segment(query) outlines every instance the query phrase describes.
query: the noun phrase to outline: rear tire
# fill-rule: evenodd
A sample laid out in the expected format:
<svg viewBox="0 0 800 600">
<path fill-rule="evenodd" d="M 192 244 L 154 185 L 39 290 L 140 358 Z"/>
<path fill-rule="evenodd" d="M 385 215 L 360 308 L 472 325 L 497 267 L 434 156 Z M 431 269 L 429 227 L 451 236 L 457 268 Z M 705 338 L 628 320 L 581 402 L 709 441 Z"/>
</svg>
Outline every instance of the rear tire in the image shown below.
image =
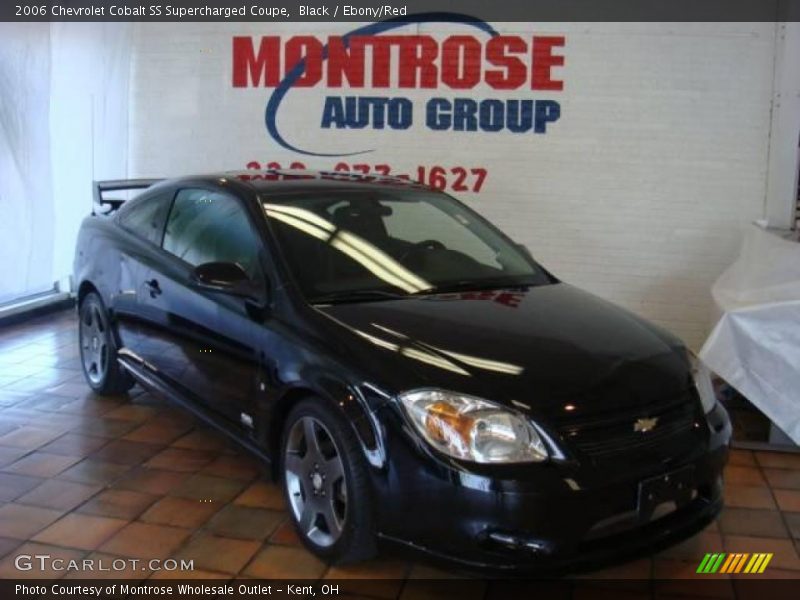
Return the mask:
<svg viewBox="0 0 800 600">
<path fill-rule="evenodd" d="M 79 344 L 83 371 L 85 379 L 94 392 L 100 395 L 117 395 L 126 393 L 135 383 L 132 377 L 118 364 L 116 339 L 111 327 L 109 317 L 98 293 L 90 292 L 83 299 L 79 307 Z"/>
<path fill-rule="evenodd" d="M 284 427 L 281 450 L 281 472 L 284 478 L 284 488 L 287 505 L 298 535 L 303 543 L 312 553 L 329 562 L 341 564 L 367 560 L 377 553 L 374 513 L 374 504 L 368 478 L 366 462 L 358 440 L 350 424 L 329 404 L 318 398 L 308 398 L 301 401 L 291 410 Z"/>
</svg>

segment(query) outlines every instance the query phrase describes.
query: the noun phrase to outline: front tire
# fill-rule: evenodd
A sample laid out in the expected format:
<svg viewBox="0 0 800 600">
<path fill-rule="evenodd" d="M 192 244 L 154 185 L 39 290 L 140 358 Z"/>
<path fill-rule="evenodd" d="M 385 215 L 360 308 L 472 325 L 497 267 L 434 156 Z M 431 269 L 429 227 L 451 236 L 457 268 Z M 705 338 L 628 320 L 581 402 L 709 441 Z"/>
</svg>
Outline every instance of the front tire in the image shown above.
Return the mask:
<svg viewBox="0 0 800 600">
<path fill-rule="evenodd" d="M 326 561 L 340 564 L 366 560 L 376 554 L 376 537 L 373 513 L 374 508 L 368 480 L 367 468 L 359 442 L 349 423 L 334 409 L 320 399 L 308 398 L 298 403 L 289 414 L 283 431 L 281 461 L 287 505 L 300 539 L 309 550 Z"/>
<path fill-rule="evenodd" d="M 116 395 L 126 393 L 134 384 L 134 380 L 120 365 L 117 360 L 117 346 L 107 313 L 100 297 L 95 292 L 91 292 L 84 297 L 79 307 L 79 341 L 82 367 L 85 379 L 94 392 L 100 395 Z"/>
</svg>

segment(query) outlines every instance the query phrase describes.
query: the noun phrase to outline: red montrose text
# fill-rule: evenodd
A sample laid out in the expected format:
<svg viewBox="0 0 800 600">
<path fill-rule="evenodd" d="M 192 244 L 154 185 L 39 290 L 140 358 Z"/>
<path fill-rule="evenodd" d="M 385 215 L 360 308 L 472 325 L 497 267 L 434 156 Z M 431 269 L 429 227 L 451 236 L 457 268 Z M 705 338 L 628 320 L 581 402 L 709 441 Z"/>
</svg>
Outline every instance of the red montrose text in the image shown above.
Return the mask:
<svg viewBox="0 0 800 600">
<path fill-rule="evenodd" d="M 564 36 L 533 36 L 529 39 L 518 36 L 500 35 L 483 40 L 471 35 L 452 35 L 440 41 L 428 35 L 387 35 L 350 37 L 347 47 L 341 36 L 330 36 L 324 41 L 312 36 L 303 35 L 283 39 L 277 36 L 237 36 L 233 38 L 232 68 L 232 86 L 237 87 L 275 87 L 304 58 L 305 68 L 293 87 L 311 87 L 323 82 L 328 88 L 427 88 L 471 89 L 482 83 L 499 90 L 530 89 L 534 90 L 561 91 L 564 83 L 554 73 L 554 68 L 564 66 L 564 56 L 559 52 L 566 42 Z M 327 60 L 322 59 L 327 44 Z"/>
</svg>

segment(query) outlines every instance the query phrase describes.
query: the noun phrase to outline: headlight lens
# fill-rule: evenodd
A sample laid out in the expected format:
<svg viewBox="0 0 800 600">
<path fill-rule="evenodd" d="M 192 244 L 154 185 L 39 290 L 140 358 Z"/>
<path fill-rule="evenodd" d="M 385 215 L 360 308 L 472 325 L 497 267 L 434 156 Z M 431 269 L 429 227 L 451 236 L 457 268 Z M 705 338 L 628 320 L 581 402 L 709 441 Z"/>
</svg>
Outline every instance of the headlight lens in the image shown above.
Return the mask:
<svg viewBox="0 0 800 600">
<path fill-rule="evenodd" d="M 690 359 L 692 370 L 692 377 L 703 407 L 704 413 L 709 413 L 714 407 L 716 403 L 716 398 L 711 377 L 711 373 L 707 366 L 701 361 L 699 357 L 690 351 Z"/>
<path fill-rule="evenodd" d="M 401 394 L 399 398 L 408 418 L 425 440 L 437 450 L 456 458 L 479 463 L 507 463 L 540 462 L 547 459 L 548 453 L 540 437 L 534 427 L 518 414 L 481 399 L 442 390 L 418 390 Z"/>
</svg>

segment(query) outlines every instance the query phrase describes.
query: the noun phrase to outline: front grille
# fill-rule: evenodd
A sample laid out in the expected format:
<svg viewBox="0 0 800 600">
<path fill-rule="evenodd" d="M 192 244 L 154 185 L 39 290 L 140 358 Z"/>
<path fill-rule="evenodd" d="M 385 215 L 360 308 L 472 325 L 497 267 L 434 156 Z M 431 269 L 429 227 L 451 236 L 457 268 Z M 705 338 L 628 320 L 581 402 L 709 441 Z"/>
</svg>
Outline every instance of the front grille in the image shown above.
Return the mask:
<svg viewBox="0 0 800 600">
<path fill-rule="evenodd" d="M 688 398 L 682 398 L 677 402 L 615 416 L 595 419 L 581 423 L 571 423 L 560 428 L 561 435 L 570 445 L 586 455 L 603 458 L 625 453 L 633 453 L 673 442 L 679 437 L 690 434 L 695 422 L 695 403 Z M 648 431 L 635 431 L 634 424 L 641 418 L 648 419 L 657 418 L 657 424 Z"/>
</svg>

